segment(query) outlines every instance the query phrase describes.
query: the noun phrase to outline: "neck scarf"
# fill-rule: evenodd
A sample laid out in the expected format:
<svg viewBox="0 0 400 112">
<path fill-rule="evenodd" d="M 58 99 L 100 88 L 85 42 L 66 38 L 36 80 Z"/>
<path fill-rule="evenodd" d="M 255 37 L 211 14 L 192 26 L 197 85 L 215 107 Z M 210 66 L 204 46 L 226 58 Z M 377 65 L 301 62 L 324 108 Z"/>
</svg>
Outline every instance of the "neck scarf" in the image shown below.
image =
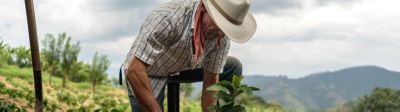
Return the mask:
<svg viewBox="0 0 400 112">
<path fill-rule="evenodd" d="M 197 62 L 198 59 L 201 55 L 203 51 L 202 47 L 203 48 L 204 47 L 205 37 L 201 36 L 201 28 L 203 27 L 201 23 L 202 21 L 202 17 L 204 13 L 203 10 L 205 10 L 205 7 L 204 7 L 202 2 L 200 2 L 195 13 L 194 28 L 194 40 L 193 38 L 195 49 L 195 58 L 193 62 Z M 216 46 L 218 47 L 220 46 L 220 42 L 222 38 L 219 38 L 218 37 Z"/>
<path fill-rule="evenodd" d="M 204 42 L 205 40 L 203 36 L 201 36 L 200 32 L 202 16 L 203 16 L 202 10 L 204 10 L 204 7 L 202 2 L 200 2 L 200 3 L 195 13 L 196 13 L 195 17 L 194 26 L 194 39 L 193 39 L 195 47 L 195 60 L 194 62 L 198 61 L 197 60 L 201 55 L 203 51 L 202 47 L 204 46 Z"/>
</svg>

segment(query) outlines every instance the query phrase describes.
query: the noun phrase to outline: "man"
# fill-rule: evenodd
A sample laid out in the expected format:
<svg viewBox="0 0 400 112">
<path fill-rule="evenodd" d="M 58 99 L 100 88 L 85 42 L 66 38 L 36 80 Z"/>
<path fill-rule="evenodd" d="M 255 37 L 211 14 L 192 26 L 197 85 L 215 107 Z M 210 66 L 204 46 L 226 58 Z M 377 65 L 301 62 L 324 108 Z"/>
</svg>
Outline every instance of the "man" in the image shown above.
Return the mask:
<svg viewBox="0 0 400 112">
<path fill-rule="evenodd" d="M 231 80 L 233 75 L 241 75 L 241 63 L 235 58 L 227 56 L 230 46 L 230 39 L 238 43 L 243 43 L 249 40 L 255 32 L 256 26 L 255 19 L 249 11 L 249 0 L 204 0 L 200 1 L 192 0 L 172 0 L 151 12 L 143 23 L 139 34 L 133 44 L 124 64 L 123 70 L 126 75 L 130 100 L 133 111 L 159 112 L 163 111 L 164 88 L 167 82 L 190 82 L 203 81 L 203 88 L 201 102 L 202 111 L 207 111 L 208 107 L 216 103 L 213 97 L 214 92 L 205 90 L 209 86 L 216 83 L 220 80 Z"/>
</svg>

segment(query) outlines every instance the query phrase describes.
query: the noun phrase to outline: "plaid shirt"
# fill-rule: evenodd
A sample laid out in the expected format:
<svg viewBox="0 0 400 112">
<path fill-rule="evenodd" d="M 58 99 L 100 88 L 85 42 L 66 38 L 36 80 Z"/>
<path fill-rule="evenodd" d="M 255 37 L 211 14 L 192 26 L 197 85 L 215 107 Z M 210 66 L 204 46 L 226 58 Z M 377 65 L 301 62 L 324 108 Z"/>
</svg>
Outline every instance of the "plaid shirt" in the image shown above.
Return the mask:
<svg viewBox="0 0 400 112">
<path fill-rule="evenodd" d="M 159 7 L 152 11 L 147 17 L 143 23 L 139 34 L 132 45 L 124 63 L 124 67 L 126 70 L 133 56 L 145 63 L 149 64 L 147 71 L 153 91 L 153 95 L 157 96 L 166 83 L 170 75 L 179 75 L 179 72 L 202 67 L 206 70 L 217 74 L 222 73 L 223 67 L 225 63 L 230 46 L 230 41 L 226 36 L 221 40 L 219 45 L 217 45 L 217 38 L 205 41 L 202 55 L 195 61 L 193 37 L 193 30 L 195 14 L 199 1 L 195 0 L 172 0 Z"/>
</svg>

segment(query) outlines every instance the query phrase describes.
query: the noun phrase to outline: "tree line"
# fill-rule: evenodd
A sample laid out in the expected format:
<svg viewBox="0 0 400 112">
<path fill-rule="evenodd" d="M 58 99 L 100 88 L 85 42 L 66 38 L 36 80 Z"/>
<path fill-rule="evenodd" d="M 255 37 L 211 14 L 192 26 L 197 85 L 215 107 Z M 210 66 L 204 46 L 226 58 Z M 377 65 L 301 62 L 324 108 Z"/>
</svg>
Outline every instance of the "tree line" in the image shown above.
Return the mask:
<svg viewBox="0 0 400 112">
<path fill-rule="evenodd" d="M 97 51 L 90 62 L 86 62 L 77 58 L 81 50 L 80 42 L 72 42 L 72 38 L 64 32 L 57 35 L 57 37 L 52 34 L 46 34 L 44 39 L 41 41 L 42 45 L 42 48 L 40 52 L 41 56 L 41 62 L 43 70 L 49 72 L 49 79 L 48 81 L 49 85 L 52 85 L 52 77 L 60 77 L 62 80 L 62 87 L 66 89 L 68 81 L 81 82 L 90 82 L 92 85 L 92 90 L 94 93 L 96 89 L 96 85 L 103 83 L 107 80 L 107 74 L 106 72 L 110 65 L 110 61 L 106 55 L 100 54 Z M 15 65 L 21 68 L 31 67 L 32 63 L 31 58 L 30 49 L 23 46 L 16 47 L 12 47 L 6 43 L 0 38 L 0 67 L 7 65 Z"/>
</svg>

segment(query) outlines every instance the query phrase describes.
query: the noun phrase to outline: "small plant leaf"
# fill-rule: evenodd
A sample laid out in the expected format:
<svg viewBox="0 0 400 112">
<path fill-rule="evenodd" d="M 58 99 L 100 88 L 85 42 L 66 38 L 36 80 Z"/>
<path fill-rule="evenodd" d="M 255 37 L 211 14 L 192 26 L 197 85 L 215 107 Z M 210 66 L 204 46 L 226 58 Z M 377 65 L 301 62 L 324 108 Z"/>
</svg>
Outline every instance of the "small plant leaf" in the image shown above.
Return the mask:
<svg viewBox="0 0 400 112">
<path fill-rule="evenodd" d="M 215 97 L 219 99 L 222 99 L 226 101 L 230 101 L 233 100 L 233 97 L 229 94 L 225 92 L 217 92 L 219 93 L 215 94 Z"/>
<path fill-rule="evenodd" d="M 233 107 L 234 111 L 235 112 L 245 112 L 245 108 L 243 106 L 239 105 L 236 105 Z"/>
<path fill-rule="evenodd" d="M 235 104 L 237 103 L 236 99 L 240 94 L 245 93 L 251 96 L 253 91 L 257 91 L 259 90 L 258 88 L 242 84 L 241 83 L 243 76 L 240 76 L 234 75 L 232 81 L 233 82 L 225 81 L 221 81 L 207 88 L 207 90 L 212 91 L 217 91 L 217 92 L 214 96 L 217 100 L 217 104 L 208 109 L 212 112 L 245 112 L 245 108 L 241 105 L 239 104 Z"/>
<path fill-rule="evenodd" d="M 232 84 L 233 82 L 233 86 L 234 88 L 239 87 L 240 83 L 240 82 L 243 78 L 243 76 L 238 76 L 234 75 L 233 77 Z"/>
<path fill-rule="evenodd" d="M 254 87 L 249 87 L 251 91 L 259 91 L 261 89 Z"/>
<path fill-rule="evenodd" d="M 229 93 L 233 93 L 234 89 L 232 83 L 226 80 L 224 80 L 217 83 L 217 84 L 222 86 L 228 89 L 229 91 Z"/>
</svg>

